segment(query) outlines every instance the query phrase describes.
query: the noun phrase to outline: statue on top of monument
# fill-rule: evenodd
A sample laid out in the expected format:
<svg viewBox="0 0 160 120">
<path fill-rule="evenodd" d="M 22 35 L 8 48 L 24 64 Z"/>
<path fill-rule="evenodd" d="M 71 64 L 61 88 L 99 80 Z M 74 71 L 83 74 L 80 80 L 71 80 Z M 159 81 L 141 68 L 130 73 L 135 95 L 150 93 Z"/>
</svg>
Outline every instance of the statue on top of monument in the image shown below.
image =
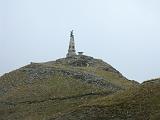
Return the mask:
<svg viewBox="0 0 160 120">
<path fill-rule="evenodd" d="M 73 37 L 73 31 L 72 29 L 70 36 Z"/>
</svg>

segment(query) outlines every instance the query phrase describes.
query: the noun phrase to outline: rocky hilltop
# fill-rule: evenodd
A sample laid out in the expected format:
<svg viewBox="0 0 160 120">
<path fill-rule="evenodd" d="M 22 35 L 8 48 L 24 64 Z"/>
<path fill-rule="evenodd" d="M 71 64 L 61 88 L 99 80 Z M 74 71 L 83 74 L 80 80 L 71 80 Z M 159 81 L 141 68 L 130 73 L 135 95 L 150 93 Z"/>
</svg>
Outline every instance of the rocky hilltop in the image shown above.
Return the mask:
<svg viewBox="0 0 160 120">
<path fill-rule="evenodd" d="M 51 120 L 55 119 L 60 120 L 76 120 L 81 119 L 88 120 L 93 119 L 100 120 L 98 119 L 117 120 L 124 120 L 125 118 L 129 120 L 140 120 L 137 116 L 137 118 L 132 114 L 140 112 L 138 111 L 146 108 L 142 106 L 149 103 L 144 100 L 151 101 L 153 100 L 148 98 L 155 95 L 153 91 L 158 89 L 159 83 L 159 79 L 155 81 L 146 82 L 141 85 L 137 82 L 129 80 L 125 77 L 117 70 L 107 63 L 99 59 L 94 58 L 89 56 L 79 55 L 74 56 L 60 59 L 53 61 L 42 63 L 32 63 L 14 71 L 7 73 L 0 78 L 0 120 Z M 151 96 L 147 96 L 149 91 L 152 89 Z M 151 113 L 149 110 L 142 113 Z M 158 106 L 155 110 L 157 110 L 156 113 L 159 112 Z M 148 86 L 150 87 L 151 84 L 151 89 L 148 90 Z M 160 98 L 154 98 L 158 101 Z M 151 83 L 156 84 L 152 86 Z M 144 97 L 139 99 L 142 95 Z M 155 105 L 160 104 L 157 102 Z M 160 114 L 156 114 L 157 117 Z M 140 109 L 140 104 L 142 109 Z"/>
</svg>

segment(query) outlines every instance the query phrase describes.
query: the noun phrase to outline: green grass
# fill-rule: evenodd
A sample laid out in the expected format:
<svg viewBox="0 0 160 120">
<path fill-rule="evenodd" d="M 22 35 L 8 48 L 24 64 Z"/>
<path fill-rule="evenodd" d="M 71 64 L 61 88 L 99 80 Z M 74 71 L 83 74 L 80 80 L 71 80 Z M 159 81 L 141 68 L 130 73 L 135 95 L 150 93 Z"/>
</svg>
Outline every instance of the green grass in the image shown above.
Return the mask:
<svg viewBox="0 0 160 120">
<path fill-rule="evenodd" d="M 18 85 L 9 90 L 8 93 L 1 98 L 1 101 L 6 102 L 13 103 L 16 105 L 14 106 L 9 106 L 11 107 L 6 106 L 5 105 L 3 109 L 0 109 L 0 114 L 2 114 L 1 118 L 2 117 L 10 119 L 20 119 L 24 118 L 29 119 L 40 120 L 44 118 L 46 118 L 50 116 L 54 116 L 58 114 L 63 113 L 76 108 L 80 105 L 86 103 L 92 99 L 96 99 L 99 95 L 74 98 L 63 100 L 53 100 L 57 98 L 62 98 L 74 96 L 79 96 L 90 93 L 109 93 L 113 92 L 109 90 L 104 88 L 101 88 L 92 84 L 90 84 L 83 82 L 79 80 L 68 77 L 63 77 L 58 75 L 54 75 L 47 79 L 46 79 L 39 81 L 34 82 L 36 83 L 30 84 L 25 85 L 27 84 Z M 36 101 L 35 103 L 31 104 L 28 103 L 28 101 L 33 102 L 31 101 Z M 15 74 L 19 75 L 18 74 L 22 75 L 23 74 L 17 73 Z M 25 75 L 25 73 L 24 76 L 21 76 L 22 79 Z"/>
<path fill-rule="evenodd" d="M 67 77 L 66 78 L 56 75 L 58 76 L 54 76 L 49 79 L 46 79 L 42 81 L 34 83 L 34 84 L 23 85 L 12 88 L 4 97 L 3 95 L 3 99 L 10 101 L 16 101 L 16 102 L 20 101 L 37 100 L 51 98 L 58 98 L 62 97 L 73 96 L 90 93 L 98 93 L 110 91 L 106 88 L 101 88 L 92 84 L 85 83 L 75 79 Z"/>
<path fill-rule="evenodd" d="M 125 91 L 118 92 L 110 96 L 102 97 L 97 98 L 82 105 L 73 112 L 71 114 L 65 115 L 62 118 L 66 119 L 70 117 L 74 119 L 75 119 L 81 116 L 84 119 L 89 120 L 93 118 L 96 119 L 103 119 L 101 120 L 109 119 L 107 120 L 114 119 L 120 119 L 120 120 L 132 118 L 134 120 L 159 120 L 160 112 L 160 85 L 156 83 L 147 83 L 149 84 L 144 84 L 139 87 L 138 87 L 135 89 L 132 88 L 132 89 Z M 96 116 L 95 114 L 96 112 Z"/>
</svg>

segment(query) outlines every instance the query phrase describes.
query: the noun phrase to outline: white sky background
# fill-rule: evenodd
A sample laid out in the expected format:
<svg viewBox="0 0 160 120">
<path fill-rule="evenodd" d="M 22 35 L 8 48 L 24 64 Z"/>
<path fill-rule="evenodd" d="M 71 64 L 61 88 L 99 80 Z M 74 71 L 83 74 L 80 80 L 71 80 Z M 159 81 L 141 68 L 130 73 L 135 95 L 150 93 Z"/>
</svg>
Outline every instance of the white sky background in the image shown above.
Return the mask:
<svg viewBox="0 0 160 120">
<path fill-rule="evenodd" d="M 133 79 L 141 82 L 153 78 L 160 77 L 160 35 L 160 0 L 0 0 L 0 75 L 18 68 L 30 63 L 31 61 L 36 62 L 43 62 L 57 59 L 66 55 L 69 41 L 69 32 L 73 29 L 74 31 L 77 51 L 84 51 L 87 55 L 102 59 L 113 66 L 129 79 Z"/>
</svg>

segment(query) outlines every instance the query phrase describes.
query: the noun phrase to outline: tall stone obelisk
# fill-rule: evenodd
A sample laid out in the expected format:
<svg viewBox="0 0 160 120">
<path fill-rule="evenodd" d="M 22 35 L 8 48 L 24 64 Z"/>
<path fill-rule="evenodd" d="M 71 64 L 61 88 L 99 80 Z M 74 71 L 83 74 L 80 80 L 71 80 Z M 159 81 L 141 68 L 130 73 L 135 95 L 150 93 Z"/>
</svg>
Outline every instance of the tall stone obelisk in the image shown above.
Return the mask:
<svg viewBox="0 0 160 120">
<path fill-rule="evenodd" d="M 73 29 L 70 34 L 70 40 L 68 52 L 66 56 L 67 57 L 71 57 L 75 55 L 76 55 L 75 44 L 74 40 Z"/>
</svg>

